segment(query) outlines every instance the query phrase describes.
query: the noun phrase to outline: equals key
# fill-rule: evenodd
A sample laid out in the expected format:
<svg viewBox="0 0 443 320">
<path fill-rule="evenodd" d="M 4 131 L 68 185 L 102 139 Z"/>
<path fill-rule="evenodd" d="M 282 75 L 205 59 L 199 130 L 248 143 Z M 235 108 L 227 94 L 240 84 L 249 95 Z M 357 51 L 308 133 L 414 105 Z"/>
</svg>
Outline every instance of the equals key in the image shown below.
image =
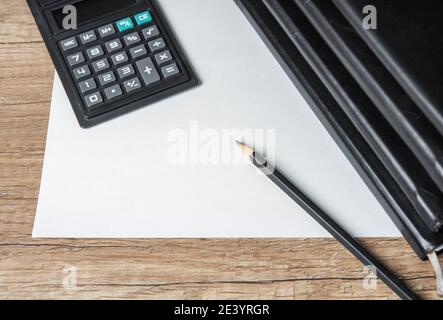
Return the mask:
<svg viewBox="0 0 443 320">
<path fill-rule="evenodd" d="M 162 73 L 165 78 L 168 78 L 173 76 L 179 74 L 179 70 L 176 64 L 174 63 L 171 64 L 161 68 Z"/>
</svg>

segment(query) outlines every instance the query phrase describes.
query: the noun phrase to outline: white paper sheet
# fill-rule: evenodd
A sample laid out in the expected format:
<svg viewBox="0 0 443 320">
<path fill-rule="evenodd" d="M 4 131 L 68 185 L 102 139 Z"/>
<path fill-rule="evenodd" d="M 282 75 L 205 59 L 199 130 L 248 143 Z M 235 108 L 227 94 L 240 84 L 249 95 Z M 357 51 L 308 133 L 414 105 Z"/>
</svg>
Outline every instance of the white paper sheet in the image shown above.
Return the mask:
<svg viewBox="0 0 443 320">
<path fill-rule="evenodd" d="M 357 236 L 400 236 L 398 231 L 269 52 L 232 0 L 160 0 L 162 7 L 202 83 L 199 87 L 87 130 L 79 127 L 59 79 L 55 77 L 42 181 L 33 234 L 34 237 L 305 237 L 329 236 L 326 232 L 264 176 L 258 175 L 254 167 L 246 164 L 172 164 L 169 155 L 174 142 L 170 140 L 172 132 L 188 132 L 190 143 L 201 146 L 203 141 L 194 140 L 192 132 L 221 133 L 230 129 L 264 129 L 275 134 L 275 155 L 277 166 L 350 232 Z M 227 146 L 220 146 L 220 152 L 226 151 Z"/>
</svg>

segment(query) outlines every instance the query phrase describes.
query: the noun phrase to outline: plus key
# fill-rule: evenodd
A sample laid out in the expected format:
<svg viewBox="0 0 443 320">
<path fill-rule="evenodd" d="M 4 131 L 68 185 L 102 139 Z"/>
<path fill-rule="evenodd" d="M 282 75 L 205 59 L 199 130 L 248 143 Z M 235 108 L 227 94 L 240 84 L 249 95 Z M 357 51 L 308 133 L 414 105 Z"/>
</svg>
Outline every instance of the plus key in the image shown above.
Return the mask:
<svg viewBox="0 0 443 320">
<path fill-rule="evenodd" d="M 157 71 L 155 67 L 151 58 L 144 58 L 144 59 L 137 61 L 136 64 L 137 68 L 140 73 L 145 84 L 147 86 L 160 80 L 160 76 Z"/>
</svg>

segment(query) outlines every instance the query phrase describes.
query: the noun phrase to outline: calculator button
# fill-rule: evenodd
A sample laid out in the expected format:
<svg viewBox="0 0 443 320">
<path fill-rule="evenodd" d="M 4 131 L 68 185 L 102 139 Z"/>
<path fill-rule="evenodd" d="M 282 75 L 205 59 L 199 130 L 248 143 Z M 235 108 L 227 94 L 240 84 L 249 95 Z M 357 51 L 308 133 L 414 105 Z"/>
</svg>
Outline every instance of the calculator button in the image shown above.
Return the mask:
<svg viewBox="0 0 443 320">
<path fill-rule="evenodd" d="M 128 17 L 120 20 L 116 22 L 117 27 L 120 32 L 123 32 L 128 30 L 134 28 L 134 25 L 131 19 L 131 18 Z"/>
<path fill-rule="evenodd" d="M 87 54 L 90 59 L 94 59 L 94 58 L 102 56 L 105 53 L 100 45 L 97 46 L 93 47 L 86 50 Z"/>
<path fill-rule="evenodd" d="M 141 75 L 146 86 L 147 86 L 160 80 L 160 77 L 151 59 L 152 58 L 145 58 L 136 62 L 137 68 Z"/>
<path fill-rule="evenodd" d="M 63 50 L 65 51 L 78 47 L 78 43 L 75 37 L 72 37 L 61 41 L 60 43 Z"/>
<path fill-rule="evenodd" d="M 91 72 L 88 66 L 85 65 L 85 66 L 80 67 L 73 70 L 74 74 L 74 75 L 77 80 L 85 77 L 91 74 Z"/>
<path fill-rule="evenodd" d="M 167 66 L 161 68 L 162 73 L 165 78 L 167 78 L 173 76 L 177 74 L 179 74 L 179 70 L 176 64 L 174 63 Z"/>
<path fill-rule="evenodd" d="M 172 60 L 172 57 L 169 51 L 170 50 L 166 50 L 166 51 L 159 53 L 155 55 L 155 59 L 158 65 L 162 64 L 171 60 Z"/>
<path fill-rule="evenodd" d="M 123 63 L 128 61 L 129 60 L 127 55 L 126 52 L 123 52 L 116 54 L 112 56 L 111 57 L 112 60 L 114 65 L 122 64 Z"/>
<path fill-rule="evenodd" d="M 129 93 L 137 89 L 141 88 L 141 84 L 139 79 L 140 78 L 136 77 L 134 78 L 133 78 L 124 82 L 124 87 L 127 93 Z"/>
<path fill-rule="evenodd" d="M 103 26 L 97 29 L 99 33 L 101 38 L 104 38 L 113 34 L 115 34 L 115 30 L 112 24 L 108 24 L 108 25 Z"/>
<path fill-rule="evenodd" d="M 123 93 L 120 86 L 119 85 L 115 85 L 110 87 L 104 90 L 106 98 L 109 100 L 113 99 L 114 98 L 122 95 Z"/>
<path fill-rule="evenodd" d="M 92 64 L 93 68 L 96 73 L 100 71 L 105 70 L 111 67 L 107 59 L 105 58 L 102 59 L 98 60 L 93 62 Z"/>
<path fill-rule="evenodd" d="M 106 42 L 105 45 L 107 52 L 110 53 L 118 50 L 122 48 L 123 46 L 120 40 L 118 39 L 114 39 L 114 40 Z"/>
<path fill-rule="evenodd" d="M 79 86 L 82 93 L 84 93 L 93 89 L 97 88 L 97 86 L 95 80 L 91 78 L 91 79 L 86 80 L 79 83 Z"/>
<path fill-rule="evenodd" d="M 101 85 L 104 86 L 108 84 L 116 81 L 116 79 L 114 73 L 111 71 L 108 72 L 100 75 L 99 74 L 98 78 Z"/>
<path fill-rule="evenodd" d="M 124 36 L 124 41 L 126 45 L 126 46 L 130 46 L 134 44 L 138 43 L 142 40 L 137 32 L 135 32 Z"/>
<path fill-rule="evenodd" d="M 148 42 L 149 50 L 150 48 L 151 52 L 154 52 L 159 50 L 165 48 L 165 45 L 166 46 L 164 41 L 163 38 L 158 38 L 158 39 Z"/>
<path fill-rule="evenodd" d="M 139 26 L 150 22 L 152 21 L 152 17 L 150 12 L 148 11 L 144 11 L 146 12 L 142 12 L 135 15 L 134 17 L 136 21 L 137 25 L 139 25 Z"/>
<path fill-rule="evenodd" d="M 100 93 L 99 92 L 95 92 L 91 94 L 86 96 L 85 97 L 86 104 L 89 109 L 94 106 L 104 101 Z"/>
<path fill-rule="evenodd" d="M 147 40 L 151 39 L 159 35 L 159 31 L 156 25 L 152 25 L 154 26 L 151 26 L 142 30 L 142 33 L 146 41 Z"/>
<path fill-rule="evenodd" d="M 70 66 L 74 66 L 81 63 L 85 61 L 85 57 L 84 57 L 83 53 L 79 52 L 79 53 L 74 54 L 67 57 L 68 61 Z"/>
<path fill-rule="evenodd" d="M 144 45 L 140 45 L 130 49 L 130 53 L 133 59 L 134 59 L 147 55 L 148 52 L 147 51 L 145 46 Z"/>
<path fill-rule="evenodd" d="M 122 79 L 134 74 L 135 74 L 134 67 L 133 69 L 132 65 L 127 65 L 117 69 L 117 73 L 118 73 L 120 79 Z"/>
<path fill-rule="evenodd" d="M 82 43 L 83 44 L 87 44 L 96 40 L 97 40 L 97 38 L 96 34 L 93 30 L 80 34 L 80 36 L 79 36 Z"/>
</svg>

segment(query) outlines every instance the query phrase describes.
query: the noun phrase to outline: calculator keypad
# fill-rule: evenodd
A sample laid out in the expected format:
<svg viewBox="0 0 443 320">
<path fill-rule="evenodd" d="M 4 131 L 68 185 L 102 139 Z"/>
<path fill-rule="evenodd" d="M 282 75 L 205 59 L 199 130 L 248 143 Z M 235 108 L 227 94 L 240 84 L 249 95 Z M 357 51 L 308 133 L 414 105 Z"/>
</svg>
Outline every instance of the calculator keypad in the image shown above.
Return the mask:
<svg viewBox="0 0 443 320">
<path fill-rule="evenodd" d="M 147 88 L 180 74 L 181 72 L 150 12 L 144 11 L 133 16 L 124 18 L 117 21 L 60 41 L 60 46 L 73 75 L 77 83 L 78 91 L 83 98 L 87 110 L 91 111 L 99 107 L 113 102 L 117 99 L 136 92 L 143 87 Z"/>
</svg>

